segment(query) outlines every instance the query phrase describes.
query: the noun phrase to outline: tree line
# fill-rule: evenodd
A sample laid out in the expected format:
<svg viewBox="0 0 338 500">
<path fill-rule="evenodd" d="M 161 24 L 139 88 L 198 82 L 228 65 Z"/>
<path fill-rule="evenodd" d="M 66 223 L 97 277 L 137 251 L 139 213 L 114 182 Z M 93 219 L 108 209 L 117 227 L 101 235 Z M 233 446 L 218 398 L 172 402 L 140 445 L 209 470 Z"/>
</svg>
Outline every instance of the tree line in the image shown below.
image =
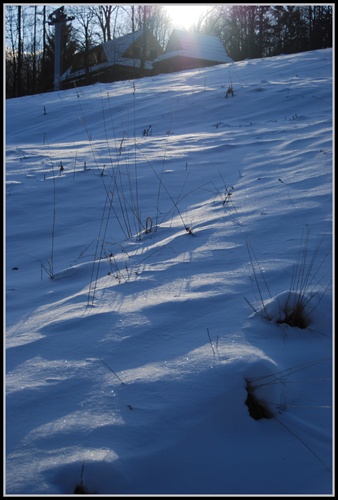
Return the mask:
<svg viewBox="0 0 338 500">
<path fill-rule="evenodd" d="M 230 57 L 235 61 L 251 58 L 267 57 L 332 47 L 332 5 L 239 5 L 215 4 L 208 7 L 197 23 L 190 28 L 193 31 L 219 37 Z M 5 5 L 5 52 L 6 98 L 53 91 L 55 38 L 53 25 L 51 21 L 55 5 L 38 5 L 28 6 L 24 5 Z M 174 27 L 164 5 L 113 5 L 93 6 L 84 4 L 75 6 L 66 6 L 65 11 L 71 21 L 62 24 L 62 72 L 71 66 L 74 54 L 82 51 L 85 55 L 93 47 L 128 33 L 147 28 L 154 34 L 164 50 Z"/>
</svg>

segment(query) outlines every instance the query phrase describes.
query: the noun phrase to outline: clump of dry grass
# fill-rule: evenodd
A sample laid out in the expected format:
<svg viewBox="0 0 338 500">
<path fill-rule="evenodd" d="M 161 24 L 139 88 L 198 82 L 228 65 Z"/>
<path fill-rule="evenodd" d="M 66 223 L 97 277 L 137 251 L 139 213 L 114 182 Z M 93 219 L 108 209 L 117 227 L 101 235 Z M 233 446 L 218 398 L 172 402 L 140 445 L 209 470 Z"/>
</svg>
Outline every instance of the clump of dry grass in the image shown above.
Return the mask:
<svg viewBox="0 0 338 500">
<path fill-rule="evenodd" d="M 260 419 L 264 418 L 268 419 L 273 418 L 273 415 L 267 406 L 265 402 L 259 399 L 255 393 L 255 389 L 253 385 L 251 385 L 249 381 L 246 381 L 246 385 L 247 397 L 245 403 L 248 407 L 249 413 L 252 418 L 256 420 L 260 420 Z"/>
<path fill-rule="evenodd" d="M 89 493 L 86 487 L 84 486 L 83 481 L 83 476 L 85 461 L 83 461 L 81 472 L 80 481 L 75 487 L 73 493 L 76 494 L 89 494 Z"/>
<path fill-rule="evenodd" d="M 283 310 L 284 316 L 276 323 L 285 323 L 292 327 L 297 327 L 301 329 L 307 328 L 311 322 L 311 314 L 318 305 L 328 287 L 323 287 L 322 281 L 323 277 L 317 277 L 323 265 L 323 261 L 318 263 L 318 254 L 323 241 L 323 237 L 315 248 L 311 256 L 309 252 L 310 229 L 308 227 L 302 237 L 298 257 L 293 269 L 289 294 Z"/>
<path fill-rule="evenodd" d="M 246 241 L 255 284 L 259 294 L 261 305 L 260 311 L 263 313 L 264 317 L 270 321 L 274 321 L 278 324 L 284 324 L 302 329 L 306 329 L 311 323 L 311 314 L 316 308 L 323 297 L 330 283 L 325 286 L 324 283 L 325 275 L 319 275 L 327 255 L 325 255 L 322 261 L 318 262 L 319 251 L 323 242 L 324 235 L 311 255 L 309 248 L 310 234 L 310 230 L 308 227 L 303 234 L 301 240 L 298 256 L 292 270 L 290 287 L 287 291 L 280 294 L 274 298 L 278 300 L 279 308 L 278 316 L 272 312 L 273 310 L 272 304 L 273 298 L 260 266 L 255 256 L 250 243 Z M 268 291 L 270 299 L 264 301 L 263 294 L 263 286 Z M 246 298 L 245 299 L 255 312 L 259 312 L 252 305 Z"/>
</svg>

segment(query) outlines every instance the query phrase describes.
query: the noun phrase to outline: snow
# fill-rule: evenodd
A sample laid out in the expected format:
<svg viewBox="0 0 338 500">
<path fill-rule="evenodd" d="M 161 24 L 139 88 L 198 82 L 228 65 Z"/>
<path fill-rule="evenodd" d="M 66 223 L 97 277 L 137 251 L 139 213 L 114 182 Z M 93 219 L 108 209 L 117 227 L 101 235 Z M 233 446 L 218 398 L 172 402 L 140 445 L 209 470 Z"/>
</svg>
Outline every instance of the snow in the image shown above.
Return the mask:
<svg viewBox="0 0 338 500">
<path fill-rule="evenodd" d="M 332 287 L 333 244 L 332 225 L 332 49 L 241 62 L 184 72 L 6 100 L 5 238 L 6 327 L 5 372 L 5 495 L 72 495 L 80 480 L 89 493 L 100 495 L 333 495 L 332 347 L 333 310 Z M 304 329 L 284 323 L 286 310 L 301 296 L 308 323 Z M 253 419 L 246 403 L 249 394 L 266 407 L 272 418 Z M 224 98 L 230 83 L 235 95 Z"/>
</svg>

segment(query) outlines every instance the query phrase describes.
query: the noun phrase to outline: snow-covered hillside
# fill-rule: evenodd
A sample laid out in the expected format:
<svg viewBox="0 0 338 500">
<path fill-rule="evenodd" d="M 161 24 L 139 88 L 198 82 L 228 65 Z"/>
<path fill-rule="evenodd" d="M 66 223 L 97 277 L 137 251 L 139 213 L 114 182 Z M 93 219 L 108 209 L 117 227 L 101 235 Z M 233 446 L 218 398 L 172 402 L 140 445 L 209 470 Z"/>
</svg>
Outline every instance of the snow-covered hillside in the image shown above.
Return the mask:
<svg viewBox="0 0 338 500">
<path fill-rule="evenodd" d="M 5 495 L 71 495 L 79 485 L 95 495 L 188 495 L 281 494 L 300 495 L 333 494 L 332 437 L 332 49 L 241 62 L 144 79 L 105 84 L 8 100 L 6 104 L 5 236 L 6 240 L 6 351 L 6 442 Z M 235 94 L 225 97 L 230 84 Z"/>
</svg>

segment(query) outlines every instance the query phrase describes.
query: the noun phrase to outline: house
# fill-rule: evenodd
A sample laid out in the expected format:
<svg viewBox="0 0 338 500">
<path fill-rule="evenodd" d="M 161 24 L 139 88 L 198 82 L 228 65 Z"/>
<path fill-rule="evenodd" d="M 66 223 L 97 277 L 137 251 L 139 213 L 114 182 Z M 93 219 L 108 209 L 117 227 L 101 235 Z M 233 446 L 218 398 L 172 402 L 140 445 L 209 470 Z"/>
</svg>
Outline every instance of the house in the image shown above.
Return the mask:
<svg viewBox="0 0 338 500">
<path fill-rule="evenodd" d="M 164 52 L 156 38 L 149 30 L 140 30 L 106 42 L 98 46 L 91 48 L 87 53 L 81 52 L 75 54 L 72 66 L 60 76 L 60 81 L 63 89 L 78 86 L 91 84 L 97 82 L 111 82 L 132 79 L 142 76 L 146 76 L 152 74 L 152 61 Z M 86 60 L 88 61 L 86 69 Z"/>
<path fill-rule="evenodd" d="M 167 45 L 165 52 L 153 61 L 153 66 L 154 74 L 164 73 L 168 73 L 185 70 L 204 67 L 233 62 L 233 61 L 227 54 L 221 42 L 218 37 L 199 33 L 188 32 L 183 30 L 174 29 Z"/>
</svg>

